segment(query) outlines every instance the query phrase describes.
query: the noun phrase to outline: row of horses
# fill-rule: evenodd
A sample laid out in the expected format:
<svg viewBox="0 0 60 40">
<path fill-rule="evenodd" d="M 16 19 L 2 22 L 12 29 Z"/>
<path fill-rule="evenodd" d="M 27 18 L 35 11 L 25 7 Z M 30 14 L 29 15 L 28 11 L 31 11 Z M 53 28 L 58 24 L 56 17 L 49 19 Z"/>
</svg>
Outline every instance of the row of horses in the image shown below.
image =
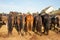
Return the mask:
<svg viewBox="0 0 60 40">
<path fill-rule="evenodd" d="M 22 34 L 22 30 L 23 30 L 25 34 L 29 34 L 27 33 L 32 34 L 31 32 L 38 33 L 40 35 L 42 35 L 44 32 L 44 34 L 48 35 L 49 34 L 49 30 L 53 29 L 53 27 L 55 31 L 57 29 L 58 32 L 58 29 L 57 28 L 60 28 L 60 15 L 51 15 L 44 13 L 46 14 L 36 14 L 38 15 L 27 14 L 23 15 L 25 14 L 15 15 L 11 13 L 10 13 L 7 19 L 8 34 L 10 34 L 8 35 L 12 34 L 12 31 L 15 26 L 16 31 L 17 29 L 18 34 Z M 56 27 L 56 25 L 57 25 L 57 26 Z M 43 29 L 43 32 L 42 31 Z"/>
</svg>

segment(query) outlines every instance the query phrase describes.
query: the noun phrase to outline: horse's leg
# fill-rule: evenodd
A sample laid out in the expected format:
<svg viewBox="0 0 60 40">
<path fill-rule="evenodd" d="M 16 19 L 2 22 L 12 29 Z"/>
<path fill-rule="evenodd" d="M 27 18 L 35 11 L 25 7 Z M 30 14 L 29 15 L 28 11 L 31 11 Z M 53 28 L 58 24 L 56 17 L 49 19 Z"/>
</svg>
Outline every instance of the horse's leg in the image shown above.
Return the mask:
<svg viewBox="0 0 60 40">
<path fill-rule="evenodd" d="M 56 23 L 55 25 L 54 23 L 54 31 L 55 29 Z"/>
<path fill-rule="evenodd" d="M 24 30 L 25 24 L 23 20 L 22 29 L 22 33 L 24 36 Z"/>
<path fill-rule="evenodd" d="M 18 29 L 17 29 L 19 36 L 21 31 L 20 30 L 20 25 L 17 26 Z"/>
<path fill-rule="evenodd" d="M 27 20 L 26 27 L 26 34 L 28 34 L 29 30 L 29 24 L 28 26 L 29 22 Z"/>
<path fill-rule="evenodd" d="M 33 27 L 33 22 L 31 22 L 31 32 Z"/>
<path fill-rule="evenodd" d="M 52 27 L 52 24 L 51 22 L 49 30 L 50 29 L 51 31 Z"/>
<path fill-rule="evenodd" d="M 35 23 L 33 23 L 32 31 L 35 32 Z"/>
<path fill-rule="evenodd" d="M 50 23 L 46 24 L 46 30 L 48 36 L 49 33 L 49 24 Z"/>
<path fill-rule="evenodd" d="M 55 30 L 55 22 L 53 25 L 53 30 Z"/>
<path fill-rule="evenodd" d="M 9 28 L 8 26 L 8 35 L 12 35 L 12 31 L 13 29 L 11 25 Z"/>
<path fill-rule="evenodd" d="M 42 26 L 41 24 L 39 28 L 40 36 L 42 35 Z"/>
<path fill-rule="evenodd" d="M 30 31 L 31 35 L 32 34 L 33 22 L 34 21 L 31 21 L 30 26 L 31 26 Z"/>
<path fill-rule="evenodd" d="M 31 28 L 31 22 L 32 21 L 28 20 L 27 21 L 28 32 L 30 32 Z"/>
</svg>

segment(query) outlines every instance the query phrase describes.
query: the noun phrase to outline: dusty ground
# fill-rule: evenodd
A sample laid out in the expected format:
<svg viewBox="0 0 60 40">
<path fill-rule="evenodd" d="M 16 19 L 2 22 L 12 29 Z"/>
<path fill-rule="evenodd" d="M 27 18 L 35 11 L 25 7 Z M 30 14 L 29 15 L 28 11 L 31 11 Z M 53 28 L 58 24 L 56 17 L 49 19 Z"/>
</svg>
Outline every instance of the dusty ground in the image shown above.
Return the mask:
<svg viewBox="0 0 60 40">
<path fill-rule="evenodd" d="M 32 34 L 34 35 L 26 35 L 24 36 L 18 35 L 16 30 L 15 29 L 14 27 L 13 31 L 13 35 L 12 35 L 8 37 L 7 32 L 7 28 L 4 24 L 3 26 L 0 30 L 0 40 L 60 40 L 60 33 L 57 34 L 57 33 L 53 31 L 49 31 L 49 35 L 45 36 L 47 35 L 44 35 L 40 36 L 34 33 Z"/>
</svg>

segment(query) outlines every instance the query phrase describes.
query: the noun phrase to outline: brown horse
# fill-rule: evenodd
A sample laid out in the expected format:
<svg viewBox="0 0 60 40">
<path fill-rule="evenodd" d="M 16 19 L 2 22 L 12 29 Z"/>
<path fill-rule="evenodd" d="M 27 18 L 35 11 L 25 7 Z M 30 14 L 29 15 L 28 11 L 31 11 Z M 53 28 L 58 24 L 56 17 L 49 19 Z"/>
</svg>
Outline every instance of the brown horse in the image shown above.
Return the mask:
<svg viewBox="0 0 60 40">
<path fill-rule="evenodd" d="M 17 15 L 16 22 L 16 29 L 18 33 L 18 34 L 22 34 L 24 27 L 24 22 L 23 15 Z"/>
<path fill-rule="evenodd" d="M 32 15 L 30 14 L 29 13 L 26 17 L 26 22 L 27 32 L 31 32 L 32 30 L 33 24 L 33 20 L 34 20 Z"/>
<path fill-rule="evenodd" d="M 20 16 L 17 16 L 16 21 L 16 26 L 15 27 L 18 33 L 19 35 L 21 31 L 20 24 Z"/>
</svg>

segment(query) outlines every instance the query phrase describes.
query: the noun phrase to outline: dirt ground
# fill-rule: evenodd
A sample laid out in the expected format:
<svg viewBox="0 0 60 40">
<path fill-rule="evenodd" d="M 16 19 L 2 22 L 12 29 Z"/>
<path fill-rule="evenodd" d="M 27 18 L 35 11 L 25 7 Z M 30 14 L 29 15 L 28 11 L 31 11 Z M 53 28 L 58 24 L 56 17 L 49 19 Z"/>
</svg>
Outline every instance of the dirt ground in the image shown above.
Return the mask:
<svg viewBox="0 0 60 40">
<path fill-rule="evenodd" d="M 12 35 L 8 37 L 7 33 L 8 31 L 7 32 L 7 28 L 4 24 L 0 30 L 0 40 L 60 40 L 60 33 L 57 34 L 57 33 L 53 31 L 49 31 L 49 35 L 43 35 L 41 36 L 34 33 L 32 34 L 34 35 L 23 35 L 25 36 L 18 35 L 17 31 L 16 31 L 14 27 L 13 32 L 13 34 Z"/>
</svg>

